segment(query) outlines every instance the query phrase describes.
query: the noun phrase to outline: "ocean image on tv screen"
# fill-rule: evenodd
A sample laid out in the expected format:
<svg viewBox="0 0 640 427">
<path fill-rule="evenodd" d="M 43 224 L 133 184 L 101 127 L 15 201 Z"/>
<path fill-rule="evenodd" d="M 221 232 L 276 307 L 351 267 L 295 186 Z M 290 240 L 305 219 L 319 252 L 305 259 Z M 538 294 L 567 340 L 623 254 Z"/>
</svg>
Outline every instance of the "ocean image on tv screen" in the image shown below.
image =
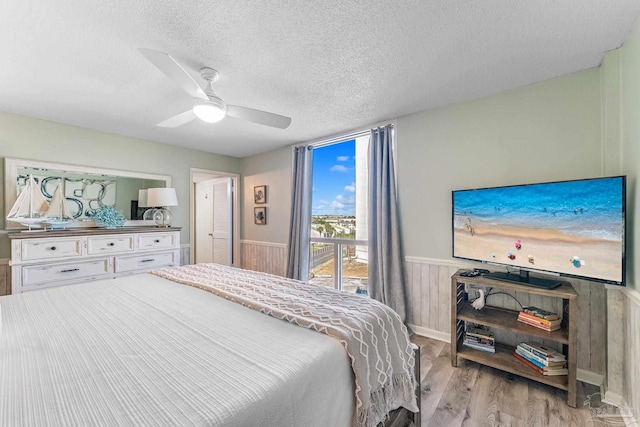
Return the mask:
<svg viewBox="0 0 640 427">
<path fill-rule="evenodd" d="M 453 191 L 454 257 L 504 264 L 620 283 L 623 277 L 624 230 L 623 197 L 624 177 L 605 178 L 484 189 Z"/>
</svg>

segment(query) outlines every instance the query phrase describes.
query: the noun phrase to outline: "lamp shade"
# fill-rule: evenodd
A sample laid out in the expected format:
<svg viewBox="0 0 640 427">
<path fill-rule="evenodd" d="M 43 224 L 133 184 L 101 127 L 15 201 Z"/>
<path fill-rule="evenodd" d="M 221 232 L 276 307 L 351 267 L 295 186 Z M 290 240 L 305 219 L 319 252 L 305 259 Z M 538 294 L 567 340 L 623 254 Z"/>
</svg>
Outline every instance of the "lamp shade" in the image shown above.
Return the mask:
<svg viewBox="0 0 640 427">
<path fill-rule="evenodd" d="M 140 189 L 138 193 L 138 207 L 151 207 L 148 203 L 148 190 L 146 189 Z"/>
<path fill-rule="evenodd" d="M 214 123 L 220 121 L 225 117 L 227 108 L 226 103 L 221 99 L 211 95 L 208 100 L 203 100 L 197 99 L 193 109 L 193 111 L 198 118 L 208 123 Z"/>
<path fill-rule="evenodd" d="M 147 192 L 147 202 L 148 206 L 153 207 L 159 207 L 178 206 L 177 198 L 175 188 L 150 188 Z"/>
</svg>

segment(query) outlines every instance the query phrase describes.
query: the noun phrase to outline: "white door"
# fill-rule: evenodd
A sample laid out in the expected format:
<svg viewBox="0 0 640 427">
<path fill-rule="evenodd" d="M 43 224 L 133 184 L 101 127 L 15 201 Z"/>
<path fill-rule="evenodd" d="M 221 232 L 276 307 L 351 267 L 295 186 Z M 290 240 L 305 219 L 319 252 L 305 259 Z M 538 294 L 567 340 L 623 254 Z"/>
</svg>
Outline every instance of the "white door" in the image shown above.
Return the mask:
<svg viewBox="0 0 640 427">
<path fill-rule="evenodd" d="M 231 201 L 232 189 L 232 182 L 231 178 L 223 178 L 218 180 L 214 180 L 212 187 L 213 193 L 213 230 L 212 234 L 213 246 L 213 262 L 216 263 L 230 266 L 232 263 L 232 205 Z"/>
<path fill-rule="evenodd" d="M 194 194 L 195 198 L 195 263 L 217 263 L 227 265 L 232 265 L 232 231 L 233 227 L 232 202 L 232 178 L 224 177 L 196 182 Z"/>
</svg>

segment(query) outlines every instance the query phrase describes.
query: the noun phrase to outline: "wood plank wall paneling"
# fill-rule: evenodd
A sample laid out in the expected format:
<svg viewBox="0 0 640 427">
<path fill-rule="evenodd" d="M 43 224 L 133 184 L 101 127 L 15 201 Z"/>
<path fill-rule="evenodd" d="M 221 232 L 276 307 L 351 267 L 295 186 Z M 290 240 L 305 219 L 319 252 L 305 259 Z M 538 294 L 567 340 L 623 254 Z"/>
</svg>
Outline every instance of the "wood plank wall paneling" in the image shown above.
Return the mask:
<svg viewBox="0 0 640 427">
<path fill-rule="evenodd" d="M 406 281 L 408 288 L 408 323 L 417 327 L 434 332 L 434 336 L 450 333 L 450 277 L 460 268 L 470 268 L 465 264 L 454 261 L 426 259 L 408 256 L 405 262 Z M 603 284 L 581 280 L 562 278 L 572 283 L 578 294 L 578 368 L 596 374 L 604 375 L 606 370 L 606 292 Z M 562 301 L 555 298 L 535 296 L 516 291 L 513 295 L 522 305 L 532 305 L 548 310 L 558 312 L 562 312 Z M 488 298 L 487 304 L 517 310 L 521 309 L 518 303 L 508 295 L 500 294 Z M 517 342 L 530 338 L 503 331 L 495 331 L 496 339 L 515 346 Z M 555 342 L 541 341 L 548 346 L 558 346 Z"/>
<path fill-rule="evenodd" d="M 640 364 L 637 359 L 640 354 L 640 294 L 636 291 L 627 290 L 625 293 L 624 310 L 624 342 L 625 355 L 624 353 L 623 383 L 624 397 L 629 410 L 636 421 L 640 420 Z M 634 295 L 630 295 L 633 291 Z"/>
<path fill-rule="evenodd" d="M 10 275 L 11 273 L 11 269 L 9 265 L 10 259 L 0 259 L 0 296 L 7 295 L 11 294 L 11 279 Z"/>
<path fill-rule="evenodd" d="M 265 242 L 246 241 L 241 241 L 241 262 L 242 268 L 282 276 L 286 276 L 286 245 L 280 244 L 273 244 Z"/>
<path fill-rule="evenodd" d="M 182 245 L 180 251 L 180 265 L 189 265 L 190 263 L 190 245 Z"/>
</svg>

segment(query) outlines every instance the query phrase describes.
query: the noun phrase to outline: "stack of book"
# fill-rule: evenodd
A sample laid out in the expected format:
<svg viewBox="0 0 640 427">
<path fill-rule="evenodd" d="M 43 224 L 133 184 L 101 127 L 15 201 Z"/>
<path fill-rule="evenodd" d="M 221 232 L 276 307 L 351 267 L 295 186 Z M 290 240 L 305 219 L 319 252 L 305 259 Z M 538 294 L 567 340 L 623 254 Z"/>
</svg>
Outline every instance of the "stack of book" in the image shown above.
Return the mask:
<svg viewBox="0 0 640 427">
<path fill-rule="evenodd" d="M 490 353 L 495 353 L 495 341 L 493 331 L 477 328 L 467 326 L 462 344 L 463 346 Z"/>
<path fill-rule="evenodd" d="M 535 327 L 548 331 L 554 331 L 561 328 L 561 320 L 557 314 L 531 306 L 532 307 L 524 307 L 518 316 L 518 321 L 522 322 Z"/>
<path fill-rule="evenodd" d="M 566 357 L 562 354 L 535 343 L 519 343 L 514 353 L 515 357 L 522 362 L 539 373 L 546 376 L 568 375 L 568 370 L 566 366 Z"/>
</svg>

